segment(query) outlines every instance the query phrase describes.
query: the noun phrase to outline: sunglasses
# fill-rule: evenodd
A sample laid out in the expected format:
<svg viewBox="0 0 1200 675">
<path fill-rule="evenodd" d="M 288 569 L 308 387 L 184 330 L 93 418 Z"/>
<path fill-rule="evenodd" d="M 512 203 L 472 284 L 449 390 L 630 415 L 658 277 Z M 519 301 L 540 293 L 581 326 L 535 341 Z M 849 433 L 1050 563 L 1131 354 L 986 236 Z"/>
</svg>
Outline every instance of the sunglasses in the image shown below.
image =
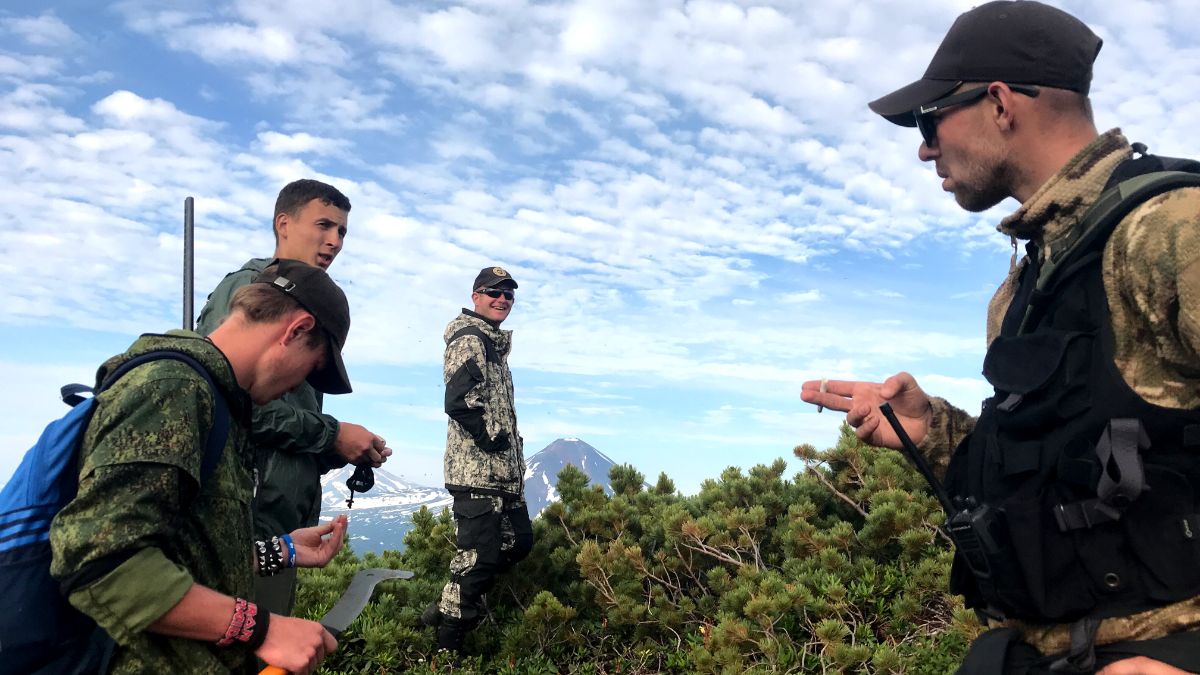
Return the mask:
<svg viewBox="0 0 1200 675">
<path fill-rule="evenodd" d="M 951 95 L 921 106 L 913 110 L 916 125 L 922 135 L 925 145 L 931 148 L 935 146 L 937 139 L 936 133 L 938 124 L 942 116 L 937 113 L 949 107 L 971 103 L 981 100 L 988 92 L 988 87 L 985 86 Z M 1038 97 L 1039 91 L 1037 86 L 1008 84 L 1012 91 L 1031 97 Z"/>
<path fill-rule="evenodd" d="M 515 298 L 514 290 L 489 288 L 490 289 L 480 289 L 475 292 L 484 294 L 493 299 L 499 298 L 503 296 L 507 301 L 513 301 Z"/>
</svg>

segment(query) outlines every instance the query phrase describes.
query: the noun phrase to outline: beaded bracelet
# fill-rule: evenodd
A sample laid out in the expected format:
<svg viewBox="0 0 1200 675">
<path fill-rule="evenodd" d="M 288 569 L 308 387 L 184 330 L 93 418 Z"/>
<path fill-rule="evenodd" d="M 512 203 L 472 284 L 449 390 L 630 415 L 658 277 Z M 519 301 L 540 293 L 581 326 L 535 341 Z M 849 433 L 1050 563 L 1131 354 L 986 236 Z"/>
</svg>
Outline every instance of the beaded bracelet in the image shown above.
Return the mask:
<svg viewBox="0 0 1200 675">
<path fill-rule="evenodd" d="M 226 647 L 232 644 L 240 635 L 245 623 L 246 615 L 251 603 L 242 598 L 235 598 L 234 610 L 229 624 L 222 638 L 216 642 L 217 646 L 222 647 Z"/>
<path fill-rule="evenodd" d="M 289 568 L 296 568 L 296 549 L 292 538 L 290 534 L 284 534 L 281 538 L 284 543 L 286 543 L 289 554 L 287 566 Z"/>
<path fill-rule="evenodd" d="M 251 651 L 257 650 L 264 642 L 269 628 L 270 612 L 259 613 L 257 605 L 242 598 L 235 598 L 234 610 L 230 623 L 221 639 L 215 643 L 220 647 L 226 647 L 238 642 L 245 643 Z"/>
<path fill-rule="evenodd" d="M 258 572 L 259 576 L 273 576 L 284 568 L 283 553 L 283 544 L 278 537 L 274 537 L 269 541 L 257 540 L 255 546 L 257 554 Z"/>
</svg>

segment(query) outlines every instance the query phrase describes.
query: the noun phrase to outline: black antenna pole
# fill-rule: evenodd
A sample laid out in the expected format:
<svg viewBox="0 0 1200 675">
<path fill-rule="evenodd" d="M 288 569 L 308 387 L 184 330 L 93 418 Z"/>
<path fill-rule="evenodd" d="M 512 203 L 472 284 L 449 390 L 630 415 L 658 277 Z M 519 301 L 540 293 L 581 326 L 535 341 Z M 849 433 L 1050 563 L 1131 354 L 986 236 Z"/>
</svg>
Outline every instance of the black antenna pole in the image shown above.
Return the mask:
<svg viewBox="0 0 1200 675">
<path fill-rule="evenodd" d="M 182 327 L 189 331 L 194 329 L 193 307 L 194 285 L 194 201 L 193 197 L 187 196 L 184 202 L 184 249 L 183 272 L 183 316 Z"/>
</svg>

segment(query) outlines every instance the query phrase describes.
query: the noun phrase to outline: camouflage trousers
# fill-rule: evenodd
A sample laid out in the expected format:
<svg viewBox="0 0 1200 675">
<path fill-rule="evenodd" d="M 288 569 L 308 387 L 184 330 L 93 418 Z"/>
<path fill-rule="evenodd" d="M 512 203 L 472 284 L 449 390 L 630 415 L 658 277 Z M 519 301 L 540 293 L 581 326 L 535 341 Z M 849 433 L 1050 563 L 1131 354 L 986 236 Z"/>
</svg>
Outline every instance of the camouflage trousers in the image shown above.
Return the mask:
<svg viewBox="0 0 1200 675">
<path fill-rule="evenodd" d="M 450 563 L 450 578 L 443 590 L 438 606 L 445 623 L 453 624 L 464 632 L 478 624 L 484 610 L 483 597 L 493 586 L 497 577 L 528 555 L 534 542 L 527 506 L 523 498 L 516 499 L 484 494 L 454 492 L 453 510 L 456 526 L 456 553 Z"/>
</svg>

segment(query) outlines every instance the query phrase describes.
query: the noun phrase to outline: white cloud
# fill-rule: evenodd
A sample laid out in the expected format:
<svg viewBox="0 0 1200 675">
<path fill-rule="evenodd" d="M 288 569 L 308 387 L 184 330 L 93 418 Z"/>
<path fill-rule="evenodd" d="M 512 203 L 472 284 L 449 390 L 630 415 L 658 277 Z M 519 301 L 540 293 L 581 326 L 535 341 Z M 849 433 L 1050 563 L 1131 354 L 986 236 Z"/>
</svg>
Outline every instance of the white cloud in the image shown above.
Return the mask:
<svg viewBox="0 0 1200 675">
<path fill-rule="evenodd" d="M 820 291 L 816 289 L 805 291 L 785 294 L 780 297 L 780 302 L 787 304 L 795 304 L 813 302 L 821 299 L 821 295 Z"/>
<path fill-rule="evenodd" d="M 0 76 L 27 78 L 45 77 L 57 73 L 61 66 L 61 61 L 56 58 L 38 55 L 22 55 L 21 57 L 0 53 Z"/>
<path fill-rule="evenodd" d="M 330 154 L 345 146 L 345 142 L 336 139 L 317 137 L 304 132 L 289 135 L 273 131 L 267 131 L 258 133 L 259 148 L 267 154 L 278 154 L 283 155 L 313 153 L 318 154 Z"/>
<path fill-rule="evenodd" d="M 493 44 L 495 24 L 483 16 L 462 7 L 453 7 L 422 16 L 418 32 L 422 45 L 440 59 L 450 70 L 467 70 L 490 69 L 500 65 L 498 48 Z"/>
<path fill-rule="evenodd" d="M 65 23 L 54 15 L 47 13 L 36 17 L 17 17 L 0 19 L 0 29 L 17 35 L 28 44 L 40 47 L 56 47 L 70 44 L 78 39 L 78 35 Z"/>
<path fill-rule="evenodd" d="M 66 11 L 4 20 L 2 30 L 28 27 L 0 53 L 0 212 L 16 252 L 0 264 L 0 281 L 10 290 L 0 331 L 46 326 L 128 332 L 177 324 L 180 201 L 197 197 L 197 285 L 199 296 L 247 257 L 271 252 L 270 211 L 278 186 L 303 175 L 322 178 L 342 188 L 354 202 L 346 248 L 332 271 L 351 297 L 356 322 L 347 357 L 354 369 L 433 368 L 413 391 L 438 394 L 442 327 L 466 300 L 465 284 L 482 265 L 504 263 L 522 282 L 511 325 L 517 333 L 513 367 L 553 392 L 530 397 L 592 421 L 602 407 L 560 385 L 604 378 L 631 401 L 609 401 L 627 421 L 656 397 L 677 406 L 676 387 L 731 404 L 765 448 L 837 430 L 831 416 L 807 415 L 795 396 L 800 380 L 826 373 L 877 379 L 905 367 L 962 400 L 977 399 L 984 302 L 1008 266 L 1007 242 L 993 227 L 1008 204 L 983 214 L 963 214 L 915 156 L 918 135 L 873 117 L 865 102 L 919 76 L 947 25 L 971 0 L 786 3 L 608 1 L 408 3 L 397 0 L 345 0 L 336 6 L 280 0 L 192 1 L 126 0 L 94 25 Z M 1149 3 L 1063 3 L 1098 26 L 1105 38 L 1093 91 L 1100 123 L 1118 124 L 1165 154 L 1200 155 L 1192 130 L 1200 124 L 1200 56 L 1188 1 Z M 382 400 L 420 429 L 439 415 L 410 403 L 416 392 L 367 389 L 363 400 Z M 575 428 L 541 409 L 524 434 L 597 435 L 612 427 Z M 730 435 L 694 427 L 696 442 Z M 155 68 L 127 68 L 131 58 L 153 59 Z M 411 442 L 433 448 L 442 430 Z M 35 40 L 59 40 L 52 54 Z"/>
</svg>

